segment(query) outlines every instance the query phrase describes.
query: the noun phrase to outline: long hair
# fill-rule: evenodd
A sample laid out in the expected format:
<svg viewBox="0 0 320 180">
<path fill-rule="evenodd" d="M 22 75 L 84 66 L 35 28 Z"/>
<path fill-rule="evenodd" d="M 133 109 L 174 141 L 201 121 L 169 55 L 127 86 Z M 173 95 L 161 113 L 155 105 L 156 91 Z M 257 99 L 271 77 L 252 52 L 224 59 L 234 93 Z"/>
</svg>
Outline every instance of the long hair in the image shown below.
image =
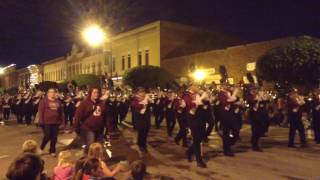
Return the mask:
<svg viewBox="0 0 320 180">
<path fill-rule="evenodd" d="M 104 156 L 103 149 L 102 145 L 99 143 L 94 143 L 90 145 L 88 152 L 88 158 L 96 158 L 100 160 L 104 160 Z"/>
</svg>

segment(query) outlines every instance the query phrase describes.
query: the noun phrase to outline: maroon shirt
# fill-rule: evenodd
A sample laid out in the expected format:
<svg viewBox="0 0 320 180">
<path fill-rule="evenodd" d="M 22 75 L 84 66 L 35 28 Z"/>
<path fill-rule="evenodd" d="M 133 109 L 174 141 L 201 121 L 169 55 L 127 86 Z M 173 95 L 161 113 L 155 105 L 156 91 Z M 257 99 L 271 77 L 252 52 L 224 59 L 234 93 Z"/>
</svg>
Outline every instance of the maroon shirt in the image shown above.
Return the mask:
<svg viewBox="0 0 320 180">
<path fill-rule="evenodd" d="M 56 100 L 52 101 L 45 97 L 40 101 L 38 109 L 39 120 L 39 124 L 60 124 L 64 122 L 64 116 L 62 108 L 62 106 L 59 100 Z"/>
<path fill-rule="evenodd" d="M 193 101 L 195 100 L 196 94 L 196 93 L 187 92 L 182 96 L 184 97 L 182 97 L 186 104 L 186 109 L 188 113 L 191 109 L 196 108 L 196 105 Z"/>
<path fill-rule="evenodd" d="M 79 107 L 77 108 L 74 119 L 75 123 L 75 129 L 79 129 L 80 128 L 84 130 L 91 131 L 98 131 L 103 130 L 104 127 L 106 127 L 106 121 L 107 123 L 106 116 L 106 108 L 105 104 L 101 101 L 99 101 L 95 103 L 89 98 L 88 98 L 81 102 L 81 103 Z"/>
</svg>

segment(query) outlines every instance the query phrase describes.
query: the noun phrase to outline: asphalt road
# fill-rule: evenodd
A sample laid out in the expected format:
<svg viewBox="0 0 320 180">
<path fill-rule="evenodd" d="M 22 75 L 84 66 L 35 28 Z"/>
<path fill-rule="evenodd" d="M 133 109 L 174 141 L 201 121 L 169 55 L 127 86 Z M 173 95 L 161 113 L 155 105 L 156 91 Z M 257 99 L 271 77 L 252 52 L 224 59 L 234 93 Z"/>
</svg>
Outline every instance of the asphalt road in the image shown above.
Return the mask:
<svg viewBox="0 0 320 180">
<path fill-rule="evenodd" d="M 250 143 L 250 126 L 246 125 L 242 128 L 241 135 L 242 140 L 233 147 L 236 156 L 232 158 L 223 156 L 221 145 L 221 140 L 217 135 L 213 133 L 208 144 L 203 144 L 203 154 L 208 166 L 205 170 L 197 167 L 195 162 L 190 163 L 186 160 L 185 155 L 186 148 L 178 146 L 174 143 L 173 138 L 167 137 L 165 123 L 160 130 L 152 128 L 148 139 L 149 153 L 145 155 L 140 154 L 135 144 L 136 138 L 136 134 L 129 126 L 123 126 L 120 138 L 112 140 L 112 146 L 110 149 L 112 152 L 112 157 L 109 161 L 109 165 L 113 165 L 121 160 L 126 160 L 131 162 L 137 159 L 142 159 L 147 165 L 148 171 L 154 179 L 193 179 L 197 180 L 208 179 L 234 179 L 257 180 L 261 179 L 265 180 L 276 179 L 274 180 L 289 179 L 293 180 L 304 179 L 320 179 L 320 145 L 316 145 L 310 138 L 309 143 L 310 147 L 291 149 L 287 148 L 288 128 L 271 127 L 269 131 L 268 136 L 263 138 L 261 142 L 264 152 L 255 152 L 251 150 Z M 41 130 L 33 125 L 28 127 L 15 124 L 13 120 L 7 126 L 0 126 L 0 177 L 3 177 L 10 163 L 20 152 L 22 143 L 28 139 L 33 139 L 40 143 L 41 137 Z M 61 133 L 59 136 L 58 151 L 65 149 L 67 142 L 74 137 L 74 134 Z M 49 174 L 57 163 L 57 159 L 47 155 L 41 156 L 45 161 L 45 167 Z M 75 159 L 83 155 L 81 150 L 72 150 Z M 117 179 L 125 179 L 127 172 L 117 175 Z M 299 142 L 298 135 L 295 142 Z"/>
</svg>

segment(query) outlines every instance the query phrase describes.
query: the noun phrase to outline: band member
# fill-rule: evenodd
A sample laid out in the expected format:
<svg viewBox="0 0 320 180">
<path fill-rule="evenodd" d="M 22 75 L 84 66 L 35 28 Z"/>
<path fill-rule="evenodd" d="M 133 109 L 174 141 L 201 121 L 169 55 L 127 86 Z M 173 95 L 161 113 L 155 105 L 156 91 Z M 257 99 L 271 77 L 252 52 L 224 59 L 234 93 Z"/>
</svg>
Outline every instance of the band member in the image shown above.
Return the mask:
<svg viewBox="0 0 320 180">
<path fill-rule="evenodd" d="M 226 84 L 223 84 L 219 93 L 218 92 L 218 97 L 220 104 L 219 116 L 221 123 L 222 133 L 223 145 L 224 155 L 229 156 L 234 156 L 233 152 L 231 151 L 231 147 L 233 143 L 233 139 L 234 137 L 232 133 L 233 133 L 236 126 L 235 122 L 233 120 L 233 113 L 231 108 L 233 103 L 237 100 L 236 96 L 237 92 L 236 88 L 231 94 L 230 89 Z"/>
<path fill-rule="evenodd" d="M 165 113 L 164 109 L 165 111 L 165 98 L 161 91 L 159 89 L 156 97 L 154 101 L 154 109 L 153 113 L 154 112 L 156 128 L 159 129 L 162 122 L 164 118 Z"/>
<path fill-rule="evenodd" d="M 128 97 L 125 93 L 120 99 L 119 116 L 120 114 L 120 123 L 122 123 L 126 118 L 127 114 L 129 110 L 129 106 L 130 104 L 128 98 Z"/>
<path fill-rule="evenodd" d="M 186 104 L 182 97 L 183 97 L 184 93 L 181 89 L 178 93 L 178 95 L 174 102 L 174 107 L 178 123 L 179 127 L 179 131 L 175 138 L 175 142 L 178 146 L 180 142 L 181 139 L 182 141 L 183 147 L 188 147 L 187 138 L 187 119 Z"/>
<path fill-rule="evenodd" d="M 193 142 L 191 146 L 188 149 L 186 153 L 187 157 L 190 163 L 192 160 L 192 156 L 194 155 L 196 156 L 197 166 L 202 168 L 206 168 L 207 167 L 202 158 L 201 153 L 201 142 L 203 141 L 205 132 L 205 123 L 203 119 L 199 118 L 200 117 L 198 107 L 202 104 L 200 95 L 198 94 L 199 90 L 197 86 L 193 85 L 191 85 L 189 89 L 183 97 L 184 102 L 185 100 L 186 106 L 186 110 L 188 114 L 187 116 L 189 120 Z"/>
<path fill-rule="evenodd" d="M 86 99 L 82 101 L 80 105 L 77 109 L 75 114 L 74 121 L 75 122 L 74 126 L 76 133 L 82 137 L 85 141 L 85 151 L 87 154 L 89 146 L 93 143 L 99 141 L 103 139 L 104 131 L 105 128 L 107 124 L 106 107 L 104 103 L 100 100 L 100 89 L 95 87 L 91 88 Z"/>
<path fill-rule="evenodd" d="M 14 112 L 16 116 L 17 120 L 18 125 L 19 124 L 22 124 L 23 118 L 23 102 L 22 95 L 23 94 L 19 93 L 16 98 L 15 101 L 14 108 Z"/>
<path fill-rule="evenodd" d="M 298 130 L 300 136 L 301 146 L 301 147 L 305 147 L 307 146 L 306 142 L 305 131 L 304 126 L 302 120 L 302 107 L 305 103 L 305 100 L 304 102 L 303 97 L 299 96 L 298 91 L 297 89 L 293 89 L 289 96 L 288 103 L 288 120 L 290 125 L 289 132 L 289 138 L 288 147 L 294 148 L 294 141 L 296 130 Z"/>
<path fill-rule="evenodd" d="M 320 144 L 320 89 L 316 89 L 314 93 L 314 96 L 312 104 L 312 122 L 314 133 L 315 138 L 315 142 L 318 144 Z"/>
<path fill-rule="evenodd" d="M 106 122 L 108 123 L 108 133 L 113 133 L 117 131 L 118 129 L 117 125 L 118 123 L 118 110 L 116 98 L 114 93 L 112 91 L 109 96 L 105 103 L 105 105 L 107 108 L 107 116 L 110 117 L 110 121 Z"/>
<path fill-rule="evenodd" d="M 249 119 L 251 123 L 252 136 L 251 139 L 252 149 L 255 151 L 262 152 L 262 150 L 259 145 L 259 140 L 263 135 L 265 132 L 265 123 L 268 119 L 265 117 L 266 106 L 262 98 L 258 93 L 257 89 L 253 88 L 252 88 L 249 95 L 248 96 L 247 101 L 250 107 L 249 114 Z M 268 115 L 269 114 L 266 114 L 267 117 Z"/>
<path fill-rule="evenodd" d="M 35 95 L 35 97 L 34 95 L 32 99 L 33 105 L 33 116 L 35 120 L 36 116 L 36 115 L 38 111 L 39 103 L 42 98 L 43 94 L 41 91 L 37 91 Z"/>
<path fill-rule="evenodd" d="M 171 136 L 175 126 L 176 121 L 174 105 L 175 95 L 170 89 L 167 94 L 167 96 L 165 100 L 165 115 L 167 126 L 167 133 L 170 138 Z"/>
<path fill-rule="evenodd" d="M 135 125 L 138 132 L 137 139 L 137 143 L 141 152 L 145 153 L 149 152 L 147 150 L 147 138 L 151 123 L 150 120 L 150 104 L 149 106 L 150 97 L 145 93 L 144 89 L 140 88 L 138 88 L 138 90 L 136 94 L 131 103 L 132 103 L 132 109 L 135 119 Z"/>
<path fill-rule="evenodd" d="M 25 120 L 26 125 L 30 125 L 32 120 L 33 110 L 33 104 L 31 100 L 32 97 L 30 93 L 28 92 L 24 97 L 23 108 L 23 112 Z"/>
<path fill-rule="evenodd" d="M 8 95 L 10 94 L 5 94 L 3 98 L 2 104 L 3 112 L 3 116 L 4 120 L 9 120 L 11 108 L 11 102 L 12 104 L 11 100 L 12 101 L 10 96 Z"/>
<path fill-rule="evenodd" d="M 72 99 L 73 98 L 69 96 L 68 95 L 64 101 L 64 106 L 65 122 L 65 126 L 67 126 L 68 122 L 70 123 L 70 127 L 74 126 L 73 125 L 73 119 L 76 109 L 75 105 Z"/>
<path fill-rule="evenodd" d="M 214 122 L 212 110 L 209 94 L 209 93 L 204 90 L 203 90 L 201 94 L 204 95 L 204 99 L 203 97 L 202 102 L 203 104 L 199 110 L 199 114 L 201 119 L 203 119 L 208 126 L 207 127 L 205 130 L 205 132 L 204 141 L 207 142 L 209 141 L 208 137 L 209 137 L 212 131 L 214 126 Z"/>
<path fill-rule="evenodd" d="M 50 149 L 49 151 L 52 156 L 56 156 L 56 146 L 58 135 L 59 130 L 59 126 L 64 123 L 64 118 L 62 106 L 60 102 L 57 98 L 57 93 L 56 89 L 52 88 L 49 88 L 47 92 L 47 96 L 40 101 L 38 110 L 39 116 L 39 125 L 42 127 L 44 136 L 43 137 L 42 142 L 40 148 L 43 151 L 47 143 L 50 141 Z"/>
</svg>

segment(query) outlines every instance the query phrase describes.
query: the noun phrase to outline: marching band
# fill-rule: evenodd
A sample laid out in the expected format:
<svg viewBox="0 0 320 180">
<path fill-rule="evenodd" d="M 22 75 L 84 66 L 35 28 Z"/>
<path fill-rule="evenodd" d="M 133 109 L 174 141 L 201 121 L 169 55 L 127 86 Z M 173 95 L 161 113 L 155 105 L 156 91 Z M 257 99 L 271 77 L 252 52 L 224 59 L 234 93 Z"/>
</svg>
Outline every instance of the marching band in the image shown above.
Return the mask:
<svg viewBox="0 0 320 180">
<path fill-rule="evenodd" d="M 302 116 L 305 111 L 309 114 L 314 133 L 316 143 L 320 144 L 320 89 L 315 89 L 311 98 L 307 99 L 299 94 L 297 89 L 292 90 L 280 107 L 280 99 L 274 94 L 254 85 L 249 85 L 246 89 L 241 85 L 231 85 L 223 82 L 218 88 L 214 83 L 210 86 L 201 86 L 194 84 L 176 89 L 163 90 L 159 88 L 148 90 L 139 87 L 134 91 L 124 88 L 104 88 L 101 92 L 96 88 L 98 94 L 94 96 L 93 91 L 72 87 L 65 93 L 57 92 L 57 99 L 63 111 L 63 122 L 65 127 L 69 126 L 69 130 L 74 130 L 77 134 L 85 139 L 87 146 L 106 135 L 110 135 L 119 131 L 118 126 L 126 122 L 127 113 L 132 112 L 132 124 L 137 133 L 137 144 L 141 152 L 147 153 L 147 139 L 151 126 L 151 119 L 153 115 L 155 128 L 160 129 L 165 118 L 167 136 L 173 138 L 176 144 L 187 148 L 186 155 L 190 162 L 195 154 L 197 166 L 205 168 L 206 166 L 202 156 L 201 144 L 207 142 L 214 129 L 222 138 L 224 156 L 234 156 L 232 146 L 240 139 L 240 130 L 245 119 L 251 124 L 251 146 L 254 151 L 261 152 L 260 138 L 266 136 L 271 119 L 276 124 L 282 124 L 285 118 L 279 119 L 271 112 L 279 114 L 285 111 L 289 125 L 288 147 L 295 148 L 294 141 L 296 131 L 298 130 L 302 148 L 307 146 L 305 127 Z M 38 110 L 46 97 L 45 92 L 28 90 L 22 90 L 15 94 L 3 94 L 0 98 L 0 102 L 3 115 L 2 124 L 7 124 L 10 116 L 14 114 L 18 124 L 24 124 L 29 125 L 33 122 L 41 124 Z M 173 137 L 176 122 L 179 128 L 175 137 Z M 187 137 L 191 133 L 192 141 Z M 242 96 L 241 91 L 246 91 Z"/>
</svg>

